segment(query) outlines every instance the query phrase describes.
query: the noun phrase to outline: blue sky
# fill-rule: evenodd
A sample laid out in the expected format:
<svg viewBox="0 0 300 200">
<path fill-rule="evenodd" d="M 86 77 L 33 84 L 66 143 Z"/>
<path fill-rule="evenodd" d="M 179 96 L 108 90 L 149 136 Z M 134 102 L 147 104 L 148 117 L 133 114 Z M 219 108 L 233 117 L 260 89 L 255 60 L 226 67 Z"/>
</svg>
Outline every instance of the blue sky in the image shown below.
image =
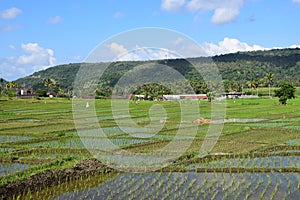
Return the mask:
<svg viewBox="0 0 300 200">
<path fill-rule="evenodd" d="M 47 1 L 33 0 L 0 0 L 0 76 L 10 81 L 25 76 L 54 65 L 83 61 L 98 44 L 119 33 L 136 28 L 149 27 L 156 27 L 165 28 L 177 31 L 193 39 L 207 51 L 202 56 L 240 51 L 276 48 L 296 47 L 300 46 L 300 28 L 299 24 L 300 14 L 300 0 L 186 0 L 103 0 L 99 1 L 67 0 L 62 1 L 56 0 Z M 121 44 L 115 44 L 114 48 L 125 49 Z"/>
</svg>

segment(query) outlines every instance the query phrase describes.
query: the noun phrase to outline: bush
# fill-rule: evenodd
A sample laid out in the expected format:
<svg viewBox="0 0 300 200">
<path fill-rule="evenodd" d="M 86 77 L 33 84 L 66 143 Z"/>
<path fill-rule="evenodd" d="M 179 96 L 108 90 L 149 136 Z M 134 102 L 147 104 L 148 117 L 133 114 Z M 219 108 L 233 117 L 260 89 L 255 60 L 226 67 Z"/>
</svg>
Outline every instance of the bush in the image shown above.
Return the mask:
<svg viewBox="0 0 300 200">
<path fill-rule="evenodd" d="M 8 93 L 8 97 L 15 97 L 16 95 L 16 93 L 11 91 L 8 91 L 7 95 Z"/>
<path fill-rule="evenodd" d="M 40 97 L 47 97 L 47 91 L 45 90 L 39 89 L 34 92 Z"/>
</svg>

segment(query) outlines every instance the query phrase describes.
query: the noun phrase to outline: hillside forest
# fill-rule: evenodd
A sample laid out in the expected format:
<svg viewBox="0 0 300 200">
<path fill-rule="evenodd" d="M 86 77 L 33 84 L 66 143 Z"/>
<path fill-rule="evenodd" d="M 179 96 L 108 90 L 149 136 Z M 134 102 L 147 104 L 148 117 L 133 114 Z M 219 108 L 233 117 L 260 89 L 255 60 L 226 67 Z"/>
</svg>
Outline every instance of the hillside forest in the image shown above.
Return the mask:
<svg viewBox="0 0 300 200">
<path fill-rule="evenodd" d="M 247 89 L 248 93 L 253 93 L 257 87 L 277 87 L 283 82 L 289 82 L 298 88 L 300 85 L 300 48 L 288 49 L 275 49 L 262 51 L 240 52 L 210 57 L 204 57 L 181 59 L 153 60 L 149 61 L 122 61 L 107 63 L 75 63 L 59 65 L 35 73 L 11 82 L 7 82 L 1 78 L 1 91 L 5 88 L 33 88 L 39 95 L 45 95 L 45 91 L 51 91 L 62 96 L 73 92 L 75 80 L 86 88 L 91 85 L 95 85 L 94 90 L 88 92 L 95 93 L 99 97 L 108 97 L 112 95 L 113 90 L 130 92 L 138 94 L 145 94 L 155 96 L 166 94 L 174 94 L 183 92 L 187 93 L 190 89 L 185 87 L 189 84 L 192 88 L 194 93 L 208 93 L 211 89 L 208 84 L 208 80 L 203 80 L 203 74 L 207 74 L 210 70 L 210 66 L 216 66 L 221 76 L 225 92 L 239 92 Z M 131 82 L 136 82 L 141 83 L 148 77 L 151 72 L 155 74 L 151 76 L 160 76 L 163 66 L 166 66 L 180 73 L 183 78 L 176 78 L 176 81 L 169 80 L 164 84 L 160 84 L 156 82 L 137 85 L 128 85 L 127 89 L 118 88 L 120 79 L 128 72 L 144 65 L 155 66 L 156 70 L 139 72 L 134 72 L 135 76 L 131 78 Z M 84 77 L 78 78 L 78 74 L 82 74 L 84 68 Z M 170 90 L 169 84 L 174 87 Z M 99 71 L 99 69 L 105 69 L 105 71 Z M 203 68 L 197 69 L 198 65 Z"/>
</svg>

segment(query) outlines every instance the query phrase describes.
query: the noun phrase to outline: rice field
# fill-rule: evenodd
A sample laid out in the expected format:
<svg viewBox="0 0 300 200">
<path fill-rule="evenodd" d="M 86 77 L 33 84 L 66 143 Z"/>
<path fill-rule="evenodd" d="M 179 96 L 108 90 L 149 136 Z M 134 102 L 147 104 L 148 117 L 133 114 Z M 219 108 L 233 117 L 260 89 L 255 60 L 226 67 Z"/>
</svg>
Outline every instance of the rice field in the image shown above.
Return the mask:
<svg viewBox="0 0 300 200">
<path fill-rule="evenodd" d="M 202 173 L 188 172 L 184 173 L 171 172 L 167 173 L 125 173 L 116 174 L 112 177 L 107 178 L 101 182 L 90 177 L 79 182 L 70 182 L 68 187 L 58 187 L 48 188 L 37 193 L 23 195 L 22 198 L 36 198 L 40 195 L 53 199 L 183 199 L 265 199 L 300 199 L 300 192 L 298 188 L 298 183 L 300 177 L 298 173 L 208 173 Z"/>
<path fill-rule="evenodd" d="M 174 101 L 160 102 L 141 101 L 138 105 L 128 101 L 128 113 L 120 109 L 113 112 L 110 100 L 98 100 L 89 103 L 90 107 L 95 108 L 94 112 L 88 111 L 86 105 L 87 99 L 82 102 L 74 102 L 63 99 L 44 99 L 40 100 L 32 99 L 27 100 L 17 99 L 0 101 L 0 189 L 17 180 L 23 180 L 41 172 L 62 169 L 67 169 L 77 163 L 95 157 L 108 166 L 113 166 L 110 162 L 115 162 L 122 169 L 133 166 L 139 169 L 137 174 L 124 170 L 85 176 L 71 178 L 58 184 L 50 184 L 32 191 L 16 191 L 11 198 L 34 199 L 41 197 L 46 199 L 185 199 L 299 199 L 300 143 L 300 99 L 289 100 L 287 106 L 278 106 L 278 99 L 238 99 L 226 101 L 226 114 L 223 119 L 217 119 L 209 123 L 199 124 L 194 121 L 199 118 L 209 119 L 212 115 L 212 106 L 205 101 L 193 102 L 178 102 Z M 221 133 L 210 152 L 201 153 L 201 147 L 207 144 L 207 135 L 210 130 L 216 130 L 221 123 Z M 143 170 L 145 163 L 158 165 L 155 171 Z M 188 105 L 196 106 L 200 111 L 198 115 L 193 109 L 189 109 Z M 182 105 L 186 111 L 186 116 L 180 115 Z M 79 108 L 79 112 L 74 114 L 74 106 Z M 102 159 L 103 155 L 107 156 L 111 159 Z"/>
</svg>

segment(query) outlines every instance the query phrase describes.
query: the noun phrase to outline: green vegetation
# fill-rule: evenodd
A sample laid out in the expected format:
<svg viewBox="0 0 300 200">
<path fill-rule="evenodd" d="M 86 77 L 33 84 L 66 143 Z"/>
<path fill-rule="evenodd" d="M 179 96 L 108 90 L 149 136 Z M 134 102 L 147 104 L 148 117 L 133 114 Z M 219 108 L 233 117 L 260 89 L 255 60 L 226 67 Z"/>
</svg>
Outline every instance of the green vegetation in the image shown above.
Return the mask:
<svg viewBox="0 0 300 200">
<path fill-rule="evenodd" d="M 150 96 L 153 98 L 155 98 L 159 96 L 170 94 L 172 94 L 172 93 L 171 89 L 168 88 L 162 85 L 161 85 L 155 83 L 151 84 L 145 84 L 141 86 L 139 86 L 135 92 L 133 93 L 138 94 L 144 95 L 146 99 Z"/>
<path fill-rule="evenodd" d="M 61 65 L 49 68 L 50 69 L 40 71 L 33 74 L 29 76 L 16 80 L 16 81 L 19 85 L 23 85 L 23 84 L 27 87 L 33 87 L 35 90 L 38 89 L 48 90 L 48 86 L 44 86 L 44 81 L 49 78 L 50 79 L 55 80 L 59 83 L 61 88 L 66 91 L 69 90 L 67 89 L 72 90 L 73 86 L 74 79 L 80 66 L 80 64 L 68 64 L 64 65 Z"/>
<path fill-rule="evenodd" d="M 222 77 L 226 92 L 235 91 L 246 91 L 248 94 L 255 93 L 255 89 L 262 87 L 270 88 L 263 95 L 269 96 L 271 92 L 270 87 L 278 87 L 281 82 L 286 81 L 292 82 L 294 86 L 300 86 L 300 74 L 299 70 L 300 64 L 300 49 L 297 48 L 293 49 L 275 49 L 266 51 L 242 52 L 217 56 L 210 58 L 202 58 L 176 59 L 169 59 L 166 64 L 165 61 L 133 61 L 91 64 L 85 63 L 78 63 L 62 65 L 50 68 L 33 74 L 27 77 L 22 78 L 14 81 L 20 85 L 24 84 L 28 87 L 32 87 L 35 89 L 42 89 L 44 90 L 49 89 L 43 85 L 45 79 L 52 79 L 59 83 L 59 88 L 66 93 L 68 91 L 72 91 L 75 78 L 80 66 L 90 69 L 89 79 L 94 80 L 99 80 L 98 73 L 94 73 L 96 66 L 108 67 L 98 83 L 90 82 L 90 80 L 85 80 L 81 83 L 87 87 L 92 84 L 99 84 L 97 91 L 99 97 L 106 97 L 110 95 L 113 88 L 121 77 L 127 72 L 140 65 L 155 64 L 167 65 L 182 74 L 190 83 L 196 93 L 208 93 L 207 86 L 199 73 L 195 68 L 212 64 L 212 60 L 219 70 Z M 136 77 L 137 81 L 142 80 L 143 77 Z M 177 83 L 178 87 L 187 84 Z M 205 66 L 202 70 L 201 73 L 205 73 Z M 250 91 L 245 90 L 249 88 Z"/>
<path fill-rule="evenodd" d="M 18 83 L 14 81 L 10 82 L 5 80 L 2 78 L 0 78 L 0 96 L 5 95 L 9 97 L 14 97 L 16 93 L 17 88 L 19 87 Z"/>
<path fill-rule="evenodd" d="M 278 97 L 279 97 L 279 101 L 282 105 L 286 105 L 287 100 L 290 99 L 295 98 L 295 93 L 296 89 L 292 84 L 287 82 L 284 82 L 280 84 L 280 89 L 275 90 L 274 93 L 275 91 L 275 96 Z"/>
</svg>

